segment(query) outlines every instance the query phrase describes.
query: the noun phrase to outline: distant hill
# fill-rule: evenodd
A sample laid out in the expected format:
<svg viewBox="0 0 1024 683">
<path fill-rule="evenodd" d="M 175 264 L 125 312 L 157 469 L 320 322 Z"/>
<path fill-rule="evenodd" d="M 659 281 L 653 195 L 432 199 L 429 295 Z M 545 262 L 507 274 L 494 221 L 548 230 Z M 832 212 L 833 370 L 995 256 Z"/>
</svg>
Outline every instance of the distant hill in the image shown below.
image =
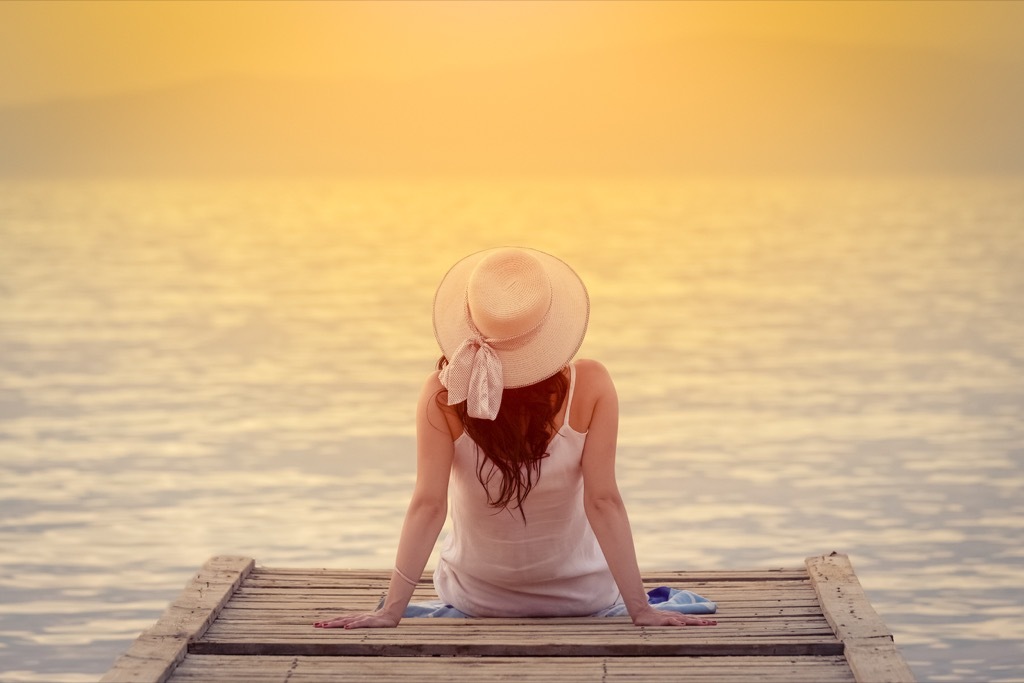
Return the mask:
<svg viewBox="0 0 1024 683">
<path fill-rule="evenodd" d="M 598 172 L 602 173 L 1023 172 L 1024 161 L 1024 63 L 972 60 L 938 52 L 800 44 L 748 43 L 740 49 L 704 42 L 651 45 L 639 54 L 585 54 L 558 64 L 526 63 L 489 70 L 472 68 L 405 81 L 302 82 L 238 77 L 99 98 L 0 109 L 0 174 L 323 173 L 447 173 Z"/>
</svg>

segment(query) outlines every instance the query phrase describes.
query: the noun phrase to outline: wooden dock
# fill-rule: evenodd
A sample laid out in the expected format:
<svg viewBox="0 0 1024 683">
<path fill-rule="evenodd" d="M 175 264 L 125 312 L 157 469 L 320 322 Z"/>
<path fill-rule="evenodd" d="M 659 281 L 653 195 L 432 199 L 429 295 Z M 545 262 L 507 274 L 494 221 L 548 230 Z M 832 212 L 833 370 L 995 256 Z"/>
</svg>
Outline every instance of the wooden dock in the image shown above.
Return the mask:
<svg viewBox="0 0 1024 683">
<path fill-rule="evenodd" d="M 154 626 L 143 633 L 103 678 L 102 682 L 278 682 L 435 681 L 600 682 L 705 680 L 768 683 L 901 682 L 914 680 L 890 633 L 867 600 L 846 555 L 836 554 L 808 558 L 802 568 L 753 571 L 650 572 L 643 575 L 648 587 L 668 585 L 692 590 L 718 602 L 717 627 L 635 628 L 627 618 L 490 619 L 406 619 L 397 629 L 313 629 L 312 622 L 343 612 L 373 609 L 386 589 L 390 571 L 258 568 L 251 558 L 223 556 L 208 561 Z M 436 599 L 428 575 L 412 600 Z"/>
</svg>

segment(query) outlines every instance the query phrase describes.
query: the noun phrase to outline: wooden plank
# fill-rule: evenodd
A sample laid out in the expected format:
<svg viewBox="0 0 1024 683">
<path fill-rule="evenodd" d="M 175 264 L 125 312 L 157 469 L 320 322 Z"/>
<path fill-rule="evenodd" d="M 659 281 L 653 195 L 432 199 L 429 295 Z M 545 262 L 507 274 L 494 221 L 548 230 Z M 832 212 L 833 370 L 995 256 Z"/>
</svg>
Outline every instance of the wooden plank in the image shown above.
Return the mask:
<svg viewBox="0 0 1024 683">
<path fill-rule="evenodd" d="M 268 582 L 258 579 L 246 582 L 246 586 L 254 592 L 278 592 L 293 591 L 298 589 L 319 592 L 327 592 L 343 590 L 356 592 L 362 591 L 387 590 L 388 581 L 366 582 L 336 582 L 332 584 L 323 584 L 296 582 Z M 757 590 L 786 592 L 791 591 L 803 591 L 811 588 L 811 583 L 808 579 L 775 582 L 750 580 L 729 582 L 702 581 L 698 582 L 672 582 L 674 587 L 694 590 L 694 587 L 709 588 L 731 592 L 740 592 Z M 434 592 L 432 584 L 424 583 L 417 588 L 421 591 Z M 649 589 L 665 584 L 659 583 L 644 584 Z"/>
<path fill-rule="evenodd" d="M 846 554 L 833 553 L 825 556 L 809 557 L 806 561 L 811 581 L 825 615 L 839 639 L 880 637 L 892 639 L 892 634 L 870 604 Z"/>
<path fill-rule="evenodd" d="M 528 620 L 524 619 L 416 618 L 404 619 L 398 629 L 351 630 L 337 629 L 314 629 L 311 620 L 246 619 L 242 620 L 219 619 L 202 638 L 208 640 L 249 633 L 276 632 L 283 638 L 310 637 L 335 641 L 359 633 L 374 633 L 383 638 L 418 638 L 441 632 L 464 633 L 488 632 L 497 633 L 509 632 L 531 634 L 568 639 L 581 638 L 597 633 L 614 633 L 630 638 L 640 637 L 659 638 L 666 633 L 688 633 L 700 631 L 710 637 L 734 631 L 754 632 L 761 629 L 782 631 L 788 628 L 812 628 L 834 637 L 832 629 L 823 617 L 814 615 L 805 617 L 746 619 L 719 619 L 718 626 L 665 627 L 636 627 L 625 617 L 582 618 L 546 619 Z"/>
<path fill-rule="evenodd" d="M 355 602 L 376 604 L 381 594 L 366 594 L 362 596 L 339 592 L 329 596 L 309 596 L 299 591 L 295 591 L 291 594 L 273 595 L 237 595 L 231 602 L 231 607 L 251 609 L 280 609 L 292 605 L 297 607 L 333 610 L 338 605 Z M 731 608 L 805 606 L 817 607 L 817 611 L 821 613 L 820 603 L 815 593 L 811 591 L 807 594 L 796 594 L 785 597 L 778 597 L 770 595 L 732 595 L 716 594 L 712 597 L 719 606 L 727 605 Z M 436 599 L 436 596 L 421 596 L 425 600 Z M 418 595 L 415 600 L 421 599 Z"/>
<path fill-rule="evenodd" d="M 865 683 L 903 683 L 915 680 L 909 667 L 894 645 L 893 635 L 869 602 L 846 554 L 834 552 L 828 555 L 805 558 L 806 566 L 825 617 L 836 635 L 844 644 L 845 654 L 857 681 Z"/>
<path fill-rule="evenodd" d="M 855 638 L 844 641 L 844 654 L 856 680 L 865 683 L 912 683 L 916 678 L 903 657 L 898 651 L 893 642 L 875 638 Z"/>
<path fill-rule="evenodd" d="M 528 624 L 503 628 L 495 626 L 448 628 L 444 626 L 432 626 L 413 633 L 406 629 L 394 635 L 377 635 L 365 638 L 346 634 L 333 636 L 309 633 L 301 626 L 280 626 L 278 638 L 272 625 L 257 628 L 225 630 L 201 641 L 210 644 L 242 642 L 265 643 L 303 643 L 322 644 L 326 648 L 344 654 L 357 643 L 373 642 L 385 647 L 389 645 L 400 648 L 417 648 L 431 646 L 436 643 L 465 642 L 470 649 L 475 646 L 488 647 L 495 642 L 519 649 L 527 648 L 539 643 L 559 648 L 566 655 L 572 655 L 575 648 L 595 645 L 618 643 L 641 650 L 645 647 L 663 643 L 683 643 L 698 639 L 702 642 L 738 642 L 744 639 L 797 638 L 834 643 L 842 643 L 835 639 L 827 624 L 804 623 L 761 626 L 747 622 L 737 624 L 727 629 L 691 628 L 673 629 L 679 631 L 670 637 L 655 632 L 628 634 L 609 628 L 588 629 L 586 633 L 573 634 L 548 631 L 531 632 Z M 707 631 L 699 635 L 687 633 L 696 630 Z"/>
<path fill-rule="evenodd" d="M 743 570 L 645 571 L 641 575 L 645 583 L 708 580 L 724 581 L 757 579 L 782 581 L 807 579 L 807 569 L 802 567 L 773 569 Z M 329 568 L 308 568 L 260 567 L 255 570 L 254 576 L 287 578 L 292 577 L 300 580 L 341 578 L 347 580 L 389 580 L 391 573 L 385 570 L 360 570 Z M 432 579 L 432 572 L 424 572 L 421 576 L 421 581 L 429 583 Z"/>
<path fill-rule="evenodd" d="M 371 638 L 333 641 L 317 640 L 228 639 L 215 641 L 196 641 L 189 646 L 188 654 L 272 655 L 351 657 L 356 656 L 405 656 L 428 657 L 442 656 L 501 657 L 545 656 L 550 657 L 577 656 L 589 657 L 612 656 L 649 658 L 658 657 L 746 655 L 774 656 L 834 655 L 843 653 L 843 644 L 829 636 L 821 635 L 760 637 L 754 636 L 720 640 L 679 639 L 648 642 L 606 638 L 584 641 L 578 640 L 570 645 L 541 639 L 517 639 L 513 642 L 472 638 L 451 638 L 391 640 Z"/>
<path fill-rule="evenodd" d="M 248 600 L 299 599 L 305 601 L 323 600 L 332 598 L 339 599 L 349 598 L 364 601 L 369 598 L 376 598 L 385 593 L 386 589 L 373 587 L 360 590 L 355 590 L 344 588 L 333 589 L 275 588 L 261 588 L 242 584 L 238 591 L 236 600 Z M 754 586 L 744 589 L 703 588 L 699 587 L 693 591 L 715 602 L 763 600 L 767 601 L 803 599 L 818 601 L 813 586 L 807 584 L 776 591 L 770 587 Z M 414 600 L 430 600 L 438 597 L 435 592 L 422 589 L 414 592 Z"/>
<path fill-rule="evenodd" d="M 243 622 L 308 625 L 315 621 L 323 620 L 341 613 L 315 605 L 301 605 L 282 603 L 269 606 L 259 607 L 229 603 L 221 612 L 217 622 Z M 755 623 L 762 621 L 811 619 L 827 624 L 818 605 L 776 606 L 766 606 L 756 605 L 744 608 L 732 608 L 713 616 L 721 625 L 736 621 L 750 621 Z M 566 617 L 561 619 L 574 619 L 576 623 L 589 617 L 572 618 Z M 408 624 L 410 620 L 403 620 L 403 624 Z M 545 623 L 559 623 L 545 620 Z"/>
<path fill-rule="evenodd" d="M 189 655 L 176 671 L 169 683 L 200 681 L 251 683 L 290 681 L 351 683 L 371 680 L 381 682 L 417 680 L 422 682 L 473 683 L 483 680 L 514 680 L 521 683 L 548 683 L 553 680 L 568 683 L 588 683 L 599 680 L 607 683 L 689 681 L 733 681 L 745 683 L 853 683 L 853 676 L 841 656 L 815 657 L 712 657 L 644 659 L 605 657 L 586 658 L 558 657 L 491 658 L 349 657 L 341 660 L 321 657 L 256 656 L 252 657 Z"/>
<path fill-rule="evenodd" d="M 236 589 L 252 570 L 255 561 L 251 558 L 231 556 L 220 556 L 209 559 L 187 585 L 181 594 L 167 609 L 155 625 L 141 634 L 103 677 L 100 683 L 115 683 L 145 681 L 164 683 L 175 667 L 185 656 L 190 641 L 203 635 Z"/>
</svg>

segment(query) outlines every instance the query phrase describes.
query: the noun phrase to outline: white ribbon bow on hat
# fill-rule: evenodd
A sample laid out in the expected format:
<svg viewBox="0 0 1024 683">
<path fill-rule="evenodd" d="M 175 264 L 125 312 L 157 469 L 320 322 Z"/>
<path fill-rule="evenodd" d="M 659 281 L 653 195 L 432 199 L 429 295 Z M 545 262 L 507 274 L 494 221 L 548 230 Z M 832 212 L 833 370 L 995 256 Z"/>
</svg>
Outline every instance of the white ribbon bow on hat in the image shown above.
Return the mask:
<svg viewBox="0 0 1024 683">
<path fill-rule="evenodd" d="M 499 412 L 503 389 L 503 377 L 502 362 L 488 340 L 482 336 L 469 337 L 460 345 L 439 375 L 439 379 L 448 392 L 447 405 L 454 405 L 463 401 L 467 401 L 467 411 L 470 417 L 494 420 Z"/>
</svg>

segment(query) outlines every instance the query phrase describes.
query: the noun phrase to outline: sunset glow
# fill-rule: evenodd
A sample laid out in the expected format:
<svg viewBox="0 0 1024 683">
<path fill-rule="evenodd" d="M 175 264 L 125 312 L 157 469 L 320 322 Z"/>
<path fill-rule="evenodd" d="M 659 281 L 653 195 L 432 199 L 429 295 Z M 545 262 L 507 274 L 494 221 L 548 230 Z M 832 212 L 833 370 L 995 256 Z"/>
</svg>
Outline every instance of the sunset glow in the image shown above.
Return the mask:
<svg viewBox="0 0 1024 683">
<path fill-rule="evenodd" d="M 8 2 L 0 5 L 0 141 L 16 153 L 0 165 L 8 174 L 25 171 L 236 170 L 283 172 L 597 171 L 601 172 L 887 170 L 1011 170 L 1020 164 L 1018 122 L 1024 107 L 1020 76 L 1024 67 L 1024 4 L 973 2 L 910 3 L 784 2 L 261 2 L 215 3 L 187 2 Z"/>
</svg>

